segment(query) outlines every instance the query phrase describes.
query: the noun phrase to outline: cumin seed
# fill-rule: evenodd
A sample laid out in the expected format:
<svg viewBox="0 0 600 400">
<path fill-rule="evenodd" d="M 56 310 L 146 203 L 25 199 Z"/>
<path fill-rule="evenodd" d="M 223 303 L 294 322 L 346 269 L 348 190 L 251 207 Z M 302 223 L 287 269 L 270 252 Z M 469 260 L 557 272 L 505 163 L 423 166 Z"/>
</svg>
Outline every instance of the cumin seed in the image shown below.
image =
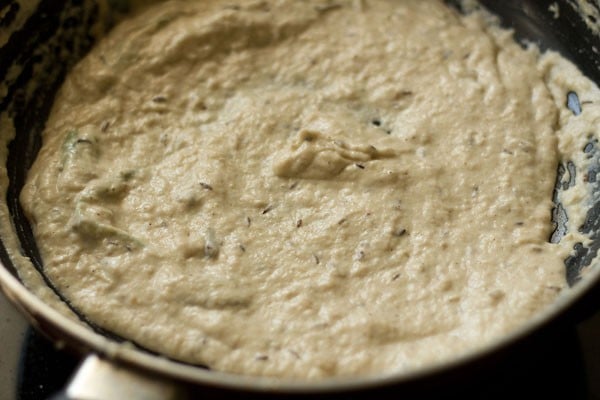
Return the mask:
<svg viewBox="0 0 600 400">
<path fill-rule="evenodd" d="M 212 191 L 213 191 L 213 187 L 210 185 L 204 182 L 201 182 L 199 183 L 201 187 L 207 190 Z"/>
<path fill-rule="evenodd" d="M 320 260 L 318 256 L 317 255 L 313 253 L 313 257 L 315 261 L 315 262 L 318 266 L 320 264 Z"/>
<path fill-rule="evenodd" d="M 397 237 L 401 237 L 405 235 L 407 233 L 406 229 L 403 228 L 393 232 L 393 236 Z"/>
<path fill-rule="evenodd" d="M 365 167 L 363 164 L 356 163 L 355 166 L 359 168 L 359 169 L 363 169 L 364 171 Z"/>
<path fill-rule="evenodd" d="M 205 245 L 204 249 L 205 255 L 209 258 L 217 258 L 219 253 L 219 244 L 216 238 L 216 233 L 212 228 L 208 228 L 205 235 Z"/>
<path fill-rule="evenodd" d="M 317 6 L 314 7 L 317 12 L 325 12 L 337 9 L 342 7 L 342 5 L 333 3 L 334 4 L 329 4 Z"/>
<path fill-rule="evenodd" d="M 167 98 L 165 96 L 161 95 L 151 98 L 154 103 L 158 103 L 162 104 L 167 102 Z"/>
<path fill-rule="evenodd" d="M 78 144 L 93 144 L 93 142 L 91 140 L 83 138 L 78 138 L 75 143 Z"/>
<path fill-rule="evenodd" d="M 296 222 L 296 227 L 298 228 L 302 227 L 303 223 L 303 221 L 304 220 L 300 219 Z"/>
<path fill-rule="evenodd" d="M 300 359 L 301 358 L 299 354 L 294 350 L 290 349 L 287 350 L 298 359 Z"/>
<path fill-rule="evenodd" d="M 268 205 L 262 212 L 263 216 L 264 215 L 268 213 L 272 210 L 273 210 L 274 206 L 272 205 Z"/>
</svg>

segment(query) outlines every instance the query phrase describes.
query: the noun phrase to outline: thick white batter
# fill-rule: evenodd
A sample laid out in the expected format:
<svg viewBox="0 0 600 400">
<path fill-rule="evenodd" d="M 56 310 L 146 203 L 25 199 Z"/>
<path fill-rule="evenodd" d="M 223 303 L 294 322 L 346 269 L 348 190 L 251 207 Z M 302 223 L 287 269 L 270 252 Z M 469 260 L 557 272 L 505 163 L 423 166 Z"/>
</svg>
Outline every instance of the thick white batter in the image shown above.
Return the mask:
<svg viewBox="0 0 600 400">
<path fill-rule="evenodd" d="M 123 22 L 74 69 L 60 92 L 44 135 L 44 144 L 21 198 L 34 227 L 49 277 L 79 310 L 103 327 L 171 357 L 236 373 L 313 379 L 336 375 L 369 374 L 413 369 L 479 347 L 516 328 L 553 301 L 566 286 L 563 261 L 571 246 L 550 244 L 552 195 L 559 158 L 580 150 L 579 134 L 598 126 L 598 89 L 556 54 L 541 57 L 536 49 L 522 50 L 509 33 L 493 26 L 481 13 L 463 17 L 437 1 L 401 0 L 323 1 L 274 0 L 167 2 Z M 564 106 L 567 90 L 577 90 L 583 100 L 594 101 L 577 120 Z"/>
</svg>

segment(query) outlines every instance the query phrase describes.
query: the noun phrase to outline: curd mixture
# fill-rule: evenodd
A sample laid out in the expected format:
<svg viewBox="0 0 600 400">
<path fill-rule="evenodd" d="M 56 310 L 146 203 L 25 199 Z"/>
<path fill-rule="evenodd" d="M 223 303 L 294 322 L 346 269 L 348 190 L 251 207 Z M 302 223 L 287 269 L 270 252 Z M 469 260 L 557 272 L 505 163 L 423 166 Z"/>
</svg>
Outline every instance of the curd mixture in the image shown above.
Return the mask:
<svg viewBox="0 0 600 400">
<path fill-rule="evenodd" d="M 463 16 L 440 1 L 400 0 L 329 1 L 325 0 L 213 1 L 175 1 L 154 5 L 121 23 L 72 71 L 58 95 L 43 137 L 43 146 L 22 193 L 22 203 L 33 226 L 48 277 L 79 311 L 104 328 L 169 357 L 233 373 L 309 379 L 406 371 L 449 359 L 492 342 L 530 320 L 567 289 L 564 261 L 572 247 L 572 233 L 559 244 L 550 244 L 553 187 L 559 162 L 577 153 L 600 124 L 600 90 L 557 54 L 542 54 L 533 46 L 525 50 L 484 11 Z M 565 107 L 569 91 L 577 91 L 584 107 L 578 116 Z M 577 201 L 579 194 L 567 192 L 564 201 Z"/>
</svg>

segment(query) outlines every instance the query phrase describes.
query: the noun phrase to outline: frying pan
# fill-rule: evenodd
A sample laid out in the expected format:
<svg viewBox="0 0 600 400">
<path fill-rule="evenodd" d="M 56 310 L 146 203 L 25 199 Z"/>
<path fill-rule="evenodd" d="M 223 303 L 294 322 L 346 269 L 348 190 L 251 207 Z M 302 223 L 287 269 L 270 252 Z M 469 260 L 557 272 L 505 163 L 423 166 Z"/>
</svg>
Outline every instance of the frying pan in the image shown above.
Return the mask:
<svg viewBox="0 0 600 400">
<path fill-rule="evenodd" d="M 600 170 L 598 143 L 592 139 L 583 150 L 592 161 L 586 171 L 569 162 L 558 166 L 553 217 L 556 228 L 550 240 L 557 241 L 565 234 L 567 214 L 557 201 L 559 192 L 573 184 L 575 173 L 588 173 L 589 195 L 586 220 L 579 230 L 590 238 L 589 244 L 575 244 L 574 253 L 565 260 L 565 274 L 572 291 L 520 329 L 484 348 L 443 363 L 412 372 L 352 379 L 340 378 L 310 383 L 276 379 L 239 376 L 179 363 L 126 342 L 76 313 L 73 318 L 67 318 L 24 287 L 16 271 L 17 266 L 29 265 L 46 285 L 70 307 L 68 303 L 43 275 L 43 268 L 29 224 L 23 214 L 18 199 L 27 172 L 41 144 L 40 137 L 55 94 L 68 70 L 88 51 L 101 32 L 100 26 L 110 26 L 128 11 L 128 1 L 107 0 L 108 8 L 93 0 L 26 0 L 20 1 L 0 0 L 0 143 L 9 147 L 7 158 L 0 157 L 0 165 L 7 169 L 0 172 L 0 186 L 5 189 L 0 207 L 0 288 L 33 325 L 56 344 L 86 356 L 70 385 L 58 398 L 110 399 L 117 398 L 173 399 L 190 398 L 199 392 L 227 396 L 243 393 L 245 397 L 324 395 L 335 397 L 376 395 L 383 388 L 392 388 L 403 394 L 415 393 L 433 381 L 447 381 L 497 359 L 504 352 L 535 339 L 540 331 L 575 322 L 587 313 L 600 308 L 597 301 L 600 284 L 600 270 L 594 262 L 600 245 L 600 180 L 595 179 Z M 518 39 L 537 43 L 543 49 L 554 49 L 570 59 L 590 78 L 600 85 L 600 1 L 584 1 L 586 7 L 578 8 L 573 0 L 557 1 L 506 1 L 482 0 L 483 4 L 501 17 L 503 24 L 514 29 Z M 584 106 L 573 91 L 565 95 L 565 104 L 576 116 Z M 9 117 L 13 122 L 15 130 L 13 139 L 1 119 Z M 446 1 L 452 6 L 460 9 L 459 1 Z"/>
</svg>

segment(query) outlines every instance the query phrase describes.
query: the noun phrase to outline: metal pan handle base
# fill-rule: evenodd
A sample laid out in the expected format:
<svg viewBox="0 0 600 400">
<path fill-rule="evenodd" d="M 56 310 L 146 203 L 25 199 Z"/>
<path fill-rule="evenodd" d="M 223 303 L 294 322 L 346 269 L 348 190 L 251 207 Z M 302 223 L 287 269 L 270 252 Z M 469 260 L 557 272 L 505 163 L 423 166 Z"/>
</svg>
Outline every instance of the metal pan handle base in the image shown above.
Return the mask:
<svg viewBox="0 0 600 400">
<path fill-rule="evenodd" d="M 72 378 L 66 389 L 50 398 L 50 400 L 110 400 L 117 399 L 140 400 L 181 400 L 186 398 L 181 387 L 174 382 L 167 381 L 162 378 L 147 375 L 115 364 L 96 355 L 92 354 L 86 357 Z"/>
</svg>

